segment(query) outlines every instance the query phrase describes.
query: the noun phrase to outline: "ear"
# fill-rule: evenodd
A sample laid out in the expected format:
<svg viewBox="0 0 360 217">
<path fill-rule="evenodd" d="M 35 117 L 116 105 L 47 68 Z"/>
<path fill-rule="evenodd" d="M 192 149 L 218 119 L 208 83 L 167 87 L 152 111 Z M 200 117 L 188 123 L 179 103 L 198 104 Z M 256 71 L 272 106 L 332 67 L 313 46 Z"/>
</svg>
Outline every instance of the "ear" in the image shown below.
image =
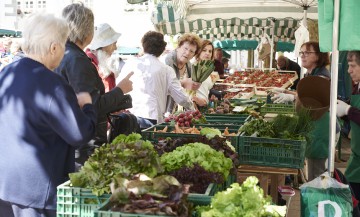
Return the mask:
<svg viewBox="0 0 360 217">
<path fill-rule="evenodd" d="M 50 48 L 50 53 L 51 55 L 55 55 L 58 49 L 58 44 L 56 43 L 51 43 Z"/>
</svg>

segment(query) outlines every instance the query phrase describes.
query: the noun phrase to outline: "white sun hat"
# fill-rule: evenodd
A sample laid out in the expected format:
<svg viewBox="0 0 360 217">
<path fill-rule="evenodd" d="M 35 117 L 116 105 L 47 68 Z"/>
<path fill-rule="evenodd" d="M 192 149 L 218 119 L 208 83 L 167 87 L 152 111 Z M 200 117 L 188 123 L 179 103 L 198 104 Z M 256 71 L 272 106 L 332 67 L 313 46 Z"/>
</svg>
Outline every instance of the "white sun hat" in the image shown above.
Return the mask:
<svg viewBox="0 0 360 217">
<path fill-rule="evenodd" d="M 117 33 L 110 25 L 106 23 L 101 23 L 103 24 L 100 24 L 95 27 L 94 36 L 89 46 L 89 47 L 91 50 L 95 50 L 99 48 L 105 47 L 112 44 L 112 43 L 117 42 L 118 39 L 121 35 L 121 33 Z"/>
</svg>

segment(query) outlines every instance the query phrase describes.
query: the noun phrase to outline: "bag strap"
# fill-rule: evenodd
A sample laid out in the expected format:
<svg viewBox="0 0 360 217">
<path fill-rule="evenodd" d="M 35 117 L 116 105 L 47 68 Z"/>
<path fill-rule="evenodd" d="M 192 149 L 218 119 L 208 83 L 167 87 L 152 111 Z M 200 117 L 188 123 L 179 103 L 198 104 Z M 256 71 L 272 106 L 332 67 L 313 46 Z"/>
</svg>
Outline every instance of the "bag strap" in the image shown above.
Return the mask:
<svg viewBox="0 0 360 217">
<path fill-rule="evenodd" d="M 108 114 L 107 115 L 107 119 L 112 128 L 115 128 L 114 124 L 112 122 L 110 116 L 112 115 Z"/>
</svg>

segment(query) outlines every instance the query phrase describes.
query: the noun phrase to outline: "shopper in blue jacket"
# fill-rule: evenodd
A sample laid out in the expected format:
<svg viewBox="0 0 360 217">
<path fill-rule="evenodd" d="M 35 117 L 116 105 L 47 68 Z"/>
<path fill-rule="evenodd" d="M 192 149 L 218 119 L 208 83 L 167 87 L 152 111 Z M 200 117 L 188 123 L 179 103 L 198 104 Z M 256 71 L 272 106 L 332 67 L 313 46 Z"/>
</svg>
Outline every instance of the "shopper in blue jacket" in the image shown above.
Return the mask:
<svg viewBox="0 0 360 217">
<path fill-rule="evenodd" d="M 65 20 L 56 18 L 52 15 L 34 15 L 29 18 L 22 33 L 24 41 L 23 46 L 26 57 L 7 65 L 0 74 L 0 208 L 0 217 L 56 217 L 56 187 L 68 179 L 68 174 L 74 171 L 75 159 L 75 148 L 87 142 L 95 135 L 96 113 L 89 93 L 75 93 L 71 87 L 61 76 L 53 72 L 60 62 L 64 55 L 65 45 L 69 32 L 69 28 Z"/>
</svg>

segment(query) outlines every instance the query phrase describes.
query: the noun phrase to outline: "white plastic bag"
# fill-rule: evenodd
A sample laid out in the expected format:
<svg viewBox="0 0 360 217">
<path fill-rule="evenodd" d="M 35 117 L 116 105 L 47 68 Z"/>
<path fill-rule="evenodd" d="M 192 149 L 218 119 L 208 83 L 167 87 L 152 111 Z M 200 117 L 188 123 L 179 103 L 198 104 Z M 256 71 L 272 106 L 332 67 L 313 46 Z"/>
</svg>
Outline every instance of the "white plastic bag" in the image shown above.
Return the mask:
<svg viewBox="0 0 360 217">
<path fill-rule="evenodd" d="M 328 172 L 326 172 L 317 178 L 316 178 L 310 182 L 304 184 L 300 187 L 301 193 L 301 217 L 352 217 L 352 197 L 351 192 L 349 186 L 341 183 L 334 179 L 329 176 Z"/>
</svg>

